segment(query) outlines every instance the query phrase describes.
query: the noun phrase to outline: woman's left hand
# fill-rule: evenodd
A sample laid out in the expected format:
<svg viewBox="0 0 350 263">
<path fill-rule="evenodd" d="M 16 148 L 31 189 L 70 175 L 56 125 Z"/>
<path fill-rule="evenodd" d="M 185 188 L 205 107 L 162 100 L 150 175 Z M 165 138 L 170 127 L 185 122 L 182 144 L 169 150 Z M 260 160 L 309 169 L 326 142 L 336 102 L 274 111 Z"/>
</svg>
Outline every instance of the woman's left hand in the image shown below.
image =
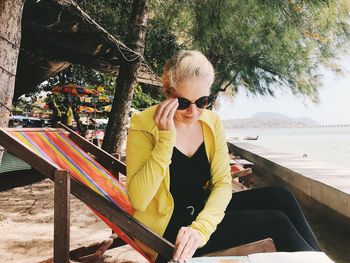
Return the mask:
<svg viewBox="0 0 350 263">
<path fill-rule="evenodd" d="M 195 252 L 202 243 L 203 241 L 201 234 L 196 230 L 190 227 L 182 227 L 179 231 L 176 239 L 174 252 L 173 259 L 182 263 L 191 259 Z"/>
</svg>

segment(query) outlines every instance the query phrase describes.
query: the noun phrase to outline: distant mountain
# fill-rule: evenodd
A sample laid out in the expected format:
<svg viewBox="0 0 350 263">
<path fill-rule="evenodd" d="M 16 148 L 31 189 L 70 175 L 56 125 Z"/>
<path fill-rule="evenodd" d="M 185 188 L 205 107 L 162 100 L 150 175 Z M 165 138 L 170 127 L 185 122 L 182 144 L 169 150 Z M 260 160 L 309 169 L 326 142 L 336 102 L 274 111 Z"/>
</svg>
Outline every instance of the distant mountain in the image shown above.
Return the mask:
<svg viewBox="0 0 350 263">
<path fill-rule="evenodd" d="M 299 128 L 318 125 L 317 122 L 309 118 L 304 117 L 300 118 L 292 118 L 282 114 L 273 112 L 260 112 L 255 114 L 251 118 L 223 120 L 223 124 L 226 129 L 243 128 Z"/>
<path fill-rule="evenodd" d="M 266 119 L 264 118 L 271 119 L 293 119 L 285 115 L 279 113 L 271 112 L 259 112 L 257 113 L 250 117 L 253 118 L 262 118 Z"/>
<path fill-rule="evenodd" d="M 295 120 L 305 123 L 309 126 L 312 125 L 319 125 L 319 123 L 309 118 L 305 117 L 301 117 L 299 118 L 295 118 Z"/>
</svg>

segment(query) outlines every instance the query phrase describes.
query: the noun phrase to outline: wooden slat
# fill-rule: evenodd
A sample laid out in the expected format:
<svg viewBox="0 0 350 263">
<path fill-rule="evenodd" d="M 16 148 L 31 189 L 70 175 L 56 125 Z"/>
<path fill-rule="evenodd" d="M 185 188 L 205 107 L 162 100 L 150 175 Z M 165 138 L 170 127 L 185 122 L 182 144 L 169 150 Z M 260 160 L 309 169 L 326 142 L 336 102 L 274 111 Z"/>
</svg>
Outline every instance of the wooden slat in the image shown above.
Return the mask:
<svg viewBox="0 0 350 263">
<path fill-rule="evenodd" d="M 73 260 L 78 260 L 83 257 L 94 254 L 102 246 L 104 242 L 98 242 L 100 243 L 95 243 L 88 246 L 80 247 L 76 249 L 70 251 L 70 259 Z M 125 245 L 126 245 L 126 243 L 118 237 L 114 239 L 112 245 L 107 249 L 110 249 Z"/>
<path fill-rule="evenodd" d="M 71 190 L 72 194 L 85 203 L 90 207 L 98 211 L 121 229 L 128 235 L 140 241 L 149 247 L 156 251 L 164 257 L 169 260 L 172 258 L 174 247 L 174 245 L 169 242 L 149 229 L 130 215 L 120 208 L 115 206 L 89 188 L 76 181 L 73 178 L 71 181 Z"/>
<path fill-rule="evenodd" d="M 100 148 L 95 145 L 66 126 L 59 122 L 58 126 L 64 129 L 69 132 L 69 136 L 71 140 L 75 142 L 79 147 L 85 151 L 90 153 L 95 156 L 98 162 L 104 167 L 111 172 L 113 172 L 113 175 L 117 177 L 119 180 L 118 176 L 118 172 L 124 175 L 126 175 L 126 167 L 124 163 L 117 159 L 107 152 Z"/>
<path fill-rule="evenodd" d="M 70 179 L 69 172 L 65 170 L 56 170 L 54 177 L 54 263 L 69 263 L 69 255 L 70 233 Z"/>
</svg>

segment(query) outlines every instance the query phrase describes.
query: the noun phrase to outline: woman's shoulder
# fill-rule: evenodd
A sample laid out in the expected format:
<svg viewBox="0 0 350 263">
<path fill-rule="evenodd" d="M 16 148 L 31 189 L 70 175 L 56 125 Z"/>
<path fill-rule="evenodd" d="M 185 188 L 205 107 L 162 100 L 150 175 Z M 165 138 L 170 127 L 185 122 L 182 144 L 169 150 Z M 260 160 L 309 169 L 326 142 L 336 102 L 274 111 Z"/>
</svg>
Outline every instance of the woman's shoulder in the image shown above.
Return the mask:
<svg viewBox="0 0 350 263">
<path fill-rule="evenodd" d="M 206 122 L 209 126 L 215 127 L 217 124 L 221 122 L 221 121 L 217 113 L 211 110 L 205 110 L 205 112 L 203 114 L 201 119 Z"/>
</svg>

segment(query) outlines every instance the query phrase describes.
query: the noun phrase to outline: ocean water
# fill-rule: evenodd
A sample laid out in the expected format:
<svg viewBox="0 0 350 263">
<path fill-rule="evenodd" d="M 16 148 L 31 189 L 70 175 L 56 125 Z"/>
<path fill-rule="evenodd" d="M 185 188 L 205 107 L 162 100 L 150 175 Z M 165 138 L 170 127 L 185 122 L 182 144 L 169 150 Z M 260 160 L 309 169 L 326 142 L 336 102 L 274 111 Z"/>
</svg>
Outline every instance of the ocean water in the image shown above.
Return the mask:
<svg viewBox="0 0 350 263">
<path fill-rule="evenodd" d="M 249 140 L 247 142 L 282 152 L 295 154 L 305 158 L 310 158 L 315 160 L 319 160 L 339 165 L 345 167 L 350 168 L 350 127 L 344 127 L 342 128 L 304 128 L 282 129 L 245 129 L 227 130 L 226 133 L 228 137 L 237 137 L 242 138 L 248 136 L 259 136 L 257 140 Z"/>
</svg>

